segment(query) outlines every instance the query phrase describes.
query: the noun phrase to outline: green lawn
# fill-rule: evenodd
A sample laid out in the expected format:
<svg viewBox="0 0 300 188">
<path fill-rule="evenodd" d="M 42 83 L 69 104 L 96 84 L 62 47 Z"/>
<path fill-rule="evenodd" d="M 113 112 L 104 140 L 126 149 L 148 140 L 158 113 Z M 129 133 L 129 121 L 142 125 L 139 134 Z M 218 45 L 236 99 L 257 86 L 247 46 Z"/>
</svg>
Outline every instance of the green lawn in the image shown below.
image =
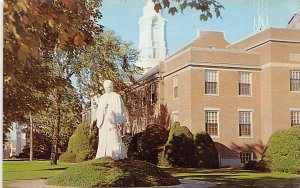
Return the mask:
<svg viewBox="0 0 300 188">
<path fill-rule="evenodd" d="M 166 168 L 165 170 L 169 172 L 173 175 L 180 178 L 184 178 L 207 181 L 217 184 L 216 188 L 236 188 L 245 187 L 270 188 L 276 187 L 300 188 L 300 175 L 296 175 L 284 173 L 260 173 L 252 171 L 238 170 L 226 169 L 208 170 L 189 168 Z M 3 175 L 4 185 L 5 188 L 9 182 L 17 180 L 34 179 L 44 179 L 51 176 L 61 171 L 75 164 L 67 163 L 58 163 L 58 165 L 50 165 L 50 161 L 36 161 L 32 162 L 24 161 L 3 161 L 3 169 L 4 173 Z"/>
<path fill-rule="evenodd" d="M 40 179 L 44 179 L 46 178 L 54 175 L 60 171 L 64 170 L 69 167 L 75 164 L 70 163 L 58 163 L 58 165 L 50 165 L 50 161 L 35 161 L 31 162 L 27 161 L 3 161 L 3 183 L 4 187 L 8 187 L 6 185 L 12 181 L 17 180 Z"/>
<path fill-rule="evenodd" d="M 216 188 L 236 188 L 245 187 L 250 188 L 254 187 L 261 188 L 300 188 L 300 175 L 291 174 L 283 173 L 263 173 L 252 171 L 242 170 L 222 169 L 206 170 L 202 169 L 184 168 L 173 168 L 169 169 L 164 169 L 174 176 L 181 178 L 185 178 L 197 180 L 201 180 L 211 182 L 217 184 Z"/>
</svg>

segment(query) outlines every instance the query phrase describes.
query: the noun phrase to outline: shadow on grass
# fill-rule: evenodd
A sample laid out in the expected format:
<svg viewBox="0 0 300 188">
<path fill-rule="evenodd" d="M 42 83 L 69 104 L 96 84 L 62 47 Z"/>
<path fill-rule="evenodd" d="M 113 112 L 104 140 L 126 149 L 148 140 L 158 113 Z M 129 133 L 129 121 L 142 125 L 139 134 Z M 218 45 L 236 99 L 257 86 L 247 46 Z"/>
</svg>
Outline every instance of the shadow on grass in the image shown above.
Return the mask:
<svg viewBox="0 0 300 188">
<path fill-rule="evenodd" d="M 54 171 L 59 170 L 65 170 L 69 167 L 63 167 L 59 168 L 53 168 L 41 169 L 44 170 Z M 39 169 L 39 171 L 40 171 L 40 170 Z"/>
<path fill-rule="evenodd" d="M 174 176 L 180 178 L 192 179 L 197 180 L 205 181 L 217 184 L 216 188 L 238 188 L 243 187 L 254 188 L 283 188 L 281 187 L 288 188 L 300 188 L 300 176 L 295 176 L 287 174 L 262 173 L 254 171 L 227 169 L 218 169 L 208 170 L 204 169 L 182 168 L 166 168 L 165 171 L 169 172 Z"/>
</svg>

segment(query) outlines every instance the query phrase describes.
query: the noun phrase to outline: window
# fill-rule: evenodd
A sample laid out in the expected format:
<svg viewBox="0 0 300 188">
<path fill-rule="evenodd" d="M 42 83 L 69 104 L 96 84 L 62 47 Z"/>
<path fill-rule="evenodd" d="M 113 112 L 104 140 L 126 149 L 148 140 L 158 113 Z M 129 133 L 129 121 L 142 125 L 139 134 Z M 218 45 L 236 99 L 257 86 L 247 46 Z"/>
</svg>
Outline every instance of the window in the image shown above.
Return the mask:
<svg viewBox="0 0 300 188">
<path fill-rule="evenodd" d="M 218 71 L 210 70 L 205 70 L 205 94 L 218 94 Z"/>
<path fill-rule="evenodd" d="M 173 98 L 178 98 L 178 76 L 174 76 L 173 79 Z"/>
<path fill-rule="evenodd" d="M 290 76 L 290 91 L 300 91 L 300 71 L 291 71 Z"/>
<path fill-rule="evenodd" d="M 150 100 L 151 104 L 155 104 L 156 100 L 155 91 L 155 87 L 154 83 L 151 83 L 150 86 Z"/>
<path fill-rule="evenodd" d="M 300 110 L 298 111 L 291 111 L 291 126 L 300 126 Z"/>
<path fill-rule="evenodd" d="M 251 73 L 247 72 L 239 72 L 239 95 L 251 95 Z"/>
<path fill-rule="evenodd" d="M 172 115 L 172 122 L 174 122 L 178 121 L 178 118 L 179 114 L 176 110 L 176 112 L 173 112 Z"/>
<path fill-rule="evenodd" d="M 249 161 L 253 160 L 253 153 L 251 152 L 242 152 L 241 151 L 240 156 L 241 163 L 246 163 L 244 162 Z"/>
<path fill-rule="evenodd" d="M 251 135 L 252 119 L 252 112 L 246 111 L 240 111 L 239 114 L 239 136 L 242 137 L 250 137 Z"/>
<path fill-rule="evenodd" d="M 214 110 L 206 110 L 205 112 L 206 128 L 206 132 L 212 136 L 218 136 L 218 118 L 219 120 L 218 115 L 219 115 L 218 111 Z"/>
</svg>

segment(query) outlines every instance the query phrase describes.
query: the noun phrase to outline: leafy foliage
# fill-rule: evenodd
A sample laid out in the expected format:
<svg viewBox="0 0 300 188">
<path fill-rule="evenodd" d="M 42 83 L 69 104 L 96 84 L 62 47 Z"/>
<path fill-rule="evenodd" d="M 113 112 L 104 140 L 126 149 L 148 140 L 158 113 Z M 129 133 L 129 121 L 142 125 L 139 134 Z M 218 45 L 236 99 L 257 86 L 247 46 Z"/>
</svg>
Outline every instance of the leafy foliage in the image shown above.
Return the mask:
<svg viewBox="0 0 300 188">
<path fill-rule="evenodd" d="M 77 154 L 75 160 L 77 163 L 80 162 L 87 161 L 95 158 L 96 152 L 95 150 L 89 149 L 90 150 L 85 150 L 81 151 L 78 153 Z"/>
<path fill-rule="evenodd" d="M 68 152 L 74 153 L 76 154 L 80 152 L 81 151 L 92 149 L 91 148 L 89 134 L 88 130 L 88 126 L 84 125 L 85 124 L 80 124 L 77 128 L 75 132 L 71 137 L 69 140 L 68 147 Z"/>
<path fill-rule="evenodd" d="M 144 133 L 142 132 L 135 134 L 132 138 L 130 143 L 129 144 L 127 152 L 127 156 L 131 159 L 141 160 L 145 160 L 144 159 L 142 151 L 142 143 L 141 139 Z"/>
<path fill-rule="evenodd" d="M 63 172 L 55 176 L 48 179 L 48 184 L 55 185 L 73 187 L 134 187 L 155 186 L 174 185 L 179 184 L 178 180 L 154 165 L 141 161 L 125 160 L 121 160 L 115 161 L 110 158 L 102 158 L 86 162 L 75 165 L 69 168 Z"/>
<path fill-rule="evenodd" d="M 160 165 L 162 166 L 179 167 L 193 167 L 195 162 L 195 149 L 193 135 L 186 126 L 181 126 L 179 122 L 174 122 L 171 127 L 168 139 L 163 152 L 162 157 L 160 160 Z"/>
<path fill-rule="evenodd" d="M 195 151 L 195 158 L 196 166 L 202 168 L 218 168 L 219 166 L 219 164 L 218 153 L 216 149 L 213 141 L 210 136 L 207 132 L 199 132 L 201 133 L 197 133 L 194 135 Z"/>
<path fill-rule="evenodd" d="M 103 81 L 107 79 L 112 80 L 114 84 L 114 89 L 117 93 L 121 94 L 126 106 L 130 106 L 127 99 L 129 98 L 130 92 L 130 87 L 123 81 L 125 80 L 134 82 L 133 74 L 134 75 L 141 69 L 133 64 L 138 60 L 138 52 L 131 48 L 131 44 L 124 42 L 111 31 L 105 31 L 95 37 L 95 45 L 91 46 L 87 48 L 82 56 L 80 56 L 78 61 L 82 63 L 78 69 L 77 69 L 76 73 L 78 85 L 80 89 L 80 93 L 85 97 L 89 99 L 91 95 L 99 95 L 104 93 Z"/>
<path fill-rule="evenodd" d="M 151 124 L 149 125 L 148 125 L 145 131 L 141 133 L 135 134 L 129 145 L 128 153 L 128 157 L 138 160 L 144 160 L 151 163 L 156 164 L 158 164 L 159 160 L 159 153 L 162 149 L 162 147 L 166 142 L 167 141 L 168 133 L 165 129 L 160 126 L 156 124 Z"/>
<path fill-rule="evenodd" d="M 221 15 L 221 9 L 225 9 L 224 8 L 218 1 L 214 0 L 187 0 L 183 1 L 173 0 L 161 0 L 163 1 L 152 0 L 155 4 L 154 9 L 158 12 L 162 9 L 166 8 L 167 9 L 169 14 L 174 15 L 179 12 L 183 12 L 186 8 L 196 9 L 196 10 L 201 12 L 199 17 L 201 21 L 206 21 L 213 16 L 212 11 L 213 10 L 214 11 L 217 18 L 222 16 Z"/>
<path fill-rule="evenodd" d="M 82 162 L 88 160 L 90 160 L 94 158 L 96 154 L 96 151 L 94 147 L 94 143 L 95 139 L 94 138 L 94 134 L 89 134 L 89 128 L 88 126 L 84 124 L 79 124 L 75 132 L 70 138 L 68 144 L 68 150 L 60 156 L 64 155 L 58 159 L 63 162 L 70 162 L 65 160 L 65 159 L 69 160 L 68 156 L 71 156 L 75 163 L 76 162 Z"/>
<path fill-rule="evenodd" d="M 267 168 L 271 170 L 272 171 L 287 172 L 292 173 L 299 173 L 300 169 L 299 170 L 300 162 L 299 163 L 300 155 L 300 127 L 291 127 L 293 128 L 282 130 L 280 130 L 271 135 L 271 136 L 268 141 L 266 148 L 264 152 L 262 160 L 265 161 Z"/>
<path fill-rule="evenodd" d="M 4 1 L 4 62 L 3 66 L 4 70 L 4 130 L 8 131 L 11 122 L 16 121 L 23 123 L 27 123 L 27 117 L 30 112 L 34 116 L 47 106 L 49 93 L 53 87 L 61 83 L 52 76 L 52 61 L 54 49 L 59 48 L 74 56 L 82 51 L 86 45 L 93 45 L 93 36 L 101 31 L 102 27 L 97 24 L 96 20 L 102 17 L 98 9 L 101 4 L 101 0 L 91 1 L 59 0 L 30 0 L 26 1 Z"/>
<path fill-rule="evenodd" d="M 76 162 L 76 154 L 74 153 L 69 152 L 66 152 L 62 153 L 59 157 L 59 161 L 63 162 L 74 163 Z"/>
<path fill-rule="evenodd" d="M 43 159 L 49 159 L 51 155 L 51 147 L 53 143 L 52 137 L 54 129 L 57 125 L 58 121 L 57 115 L 58 109 L 57 110 L 58 105 L 56 102 L 54 95 L 49 95 L 49 106 L 41 110 L 40 113 L 36 114 L 33 119 L 33 144 L 34 158 Z M 81 117 L 80 112 L 81 112 L 81 108 L 78 94 L 74 91 L 72 85 L 66 85 L 62 90 L 60 97 L 60 104 L 59 102 L 60 112 L 59 118 L 60 124 L 58 134 L 60 138 L 58 141 L 58 154 L 67 150 L 67 144 L 70 137 L 74 132 Z M 28 125 L 24 130 L 27 136 L 27 140 L 29 140 L 30 127 Z M 28 145 L 24 149 L 24 153 L 29 154 L 29 142 Z"/>
</svg>

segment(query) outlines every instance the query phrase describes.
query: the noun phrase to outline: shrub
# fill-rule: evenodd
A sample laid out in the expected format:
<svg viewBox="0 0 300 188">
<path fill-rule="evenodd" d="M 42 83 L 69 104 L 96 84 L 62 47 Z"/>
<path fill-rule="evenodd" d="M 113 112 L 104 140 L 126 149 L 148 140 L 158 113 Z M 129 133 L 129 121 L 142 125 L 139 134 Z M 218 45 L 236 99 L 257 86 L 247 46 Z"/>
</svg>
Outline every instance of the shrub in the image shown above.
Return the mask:
<svg viewBox="0 0 300 188">
<path fill-rule="evenodd" d="M 94 159 L 96 154 L 95 150 L 83 150 L 85 151 L 80 151 L 78 154 L 77 152 L 75 160 L 78 164 L 78 162 L 81 162 Z"/>
<path fill-rule="evenodd" d="M 132 138 L 130 143 L 128 147 L 127 154 L 128 158 L 138 160 L 144 160 L 143 153 L 142 155 L 141 143 L 141 139 L 144 133 L 142 132 L 135 134 Z"/>
<path fill-rule="evenodd" d="M 125 134 L 123 138 L 122 136 L 122 142 L 124 143 L 126 151 L 128 151 L 129 145 L 132 139 L 132 138 L 131 134 Z"/>
<path fill-rule="evenodd" d="M 51 177 L 47 180 L 47 184 L 59 186 L 76 187 L 148 187 L 159 186 L 176 185 L 180 183 L 177 179 L 173 177 L 162 169 L 161 169 L 154 165 L 143 161 L 125 160 L 119 160 L 115 161 L 110 158 L 102 158 L 77 164 L 56 175 Z"/>
<path fill-rule="evenodd" d="M 189 130 L 188 128 L 184 126 L 180 126 L 180 122 L 174 122 L 170 130 L 169 136 L 162 155 L 161 156 L 159 164 L 162 166 L 177 167 L 192 167 L 196 165 L 194 165 L 195 159 L 195 149 L 194 144 L 193 135 Z"/>
<path fill-rule="evenodd" d="M 77 128 L 75 132 L 70 138 L 68 144 L 68 152 L 77 154 L 78 153 L 81 151 L 92 149 L 89 133 L 89 127 L 83 124 L 80 124 Z"/>
<path fill-rule="evenodd" d="M 145 161 L 155 164 L 158 164 L 159 160 L 158 156 L 161 146 L 162 146 L 166 143 L 168 136 L 168 132 L 162 127 L 156 124 L 151 124 L 149 125 L 148 125 L 141 138 L 141 149 L 142 155 Z"/>
<path fill-rule="evenodd" d="M 272 171 L 286 172 L 293 173 L 297 172 L 296 166 L 300 167 L 299 163 L 300 155 L 300 127 L 291 127 L 293 128 L 282 130 L 280 130 L 271 135 L 271 136 L 268 141 L 266 148 L 264 152 L 262 160 L 266 163 L 266 167 Z"/>
<path fill-rule="evenodd" d="M 196 133 L 194 137 L 195 149 L 195 162 L 197 167 L 204 168 L 218 168 L 219 166 L 218 152 L 217 151 L 214 143 L 210 136 L 207 132 L 199 132 L 201 133 Z"/>
<path fill-rule="evenodd" d="M 65 162 L 74 163 L 76 162 L 75 157 L 76 159 L 76 155 L 75 153 L 67 152 L 69 151 L 62 153 L 59 158 L 60 163 L 61 162 Z"/>
<path fill-rule="evenodd" d="M 246 170 L 254 170 L 257 163 L 256 161 L 252 160 L 248 161 L 247 160 L 244 164 L 244 167 L 242 167 Z"/>
<path fill-rule="evenodd" d="M 144 160 L 151 163 L 156 164 L 158 164 L 159 160 L 158 156 L 162 146 L 165 144 L 167 139 L 168 135 L 167 131 L 162 127 L 156 124 L 151 124 L 147 126 L 145 131 L 141 133 L 134 135 L 129 145 L 128 150 L 128 157 L 133 159 L 140 160 Z"/>
<path fill-rule="evenodd" d="M 270 172 L 270 169 L 267 168 L 267 165 L 265 161 L 264 160 L 260 160 L 257 164 L 255 164 L 254 170 L 260 171 L 263 172 Z"/>
</svg>

